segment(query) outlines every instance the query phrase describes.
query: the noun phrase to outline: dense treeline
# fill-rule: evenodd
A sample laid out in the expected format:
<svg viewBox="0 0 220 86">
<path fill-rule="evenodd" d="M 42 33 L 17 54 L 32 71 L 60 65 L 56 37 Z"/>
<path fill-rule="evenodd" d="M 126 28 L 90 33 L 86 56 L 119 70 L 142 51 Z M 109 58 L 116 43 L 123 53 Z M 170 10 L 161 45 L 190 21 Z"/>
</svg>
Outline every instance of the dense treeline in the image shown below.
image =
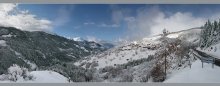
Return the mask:
<svg viewBox="0 0 220 86">
<path fill-rule="evenodd" d="M 217 43 L 220 39 L 220 20 L 218 21 L 211 22 L 208 20 L 202 28 L 201 34 L 200 45 L 201 48 L 205 48 L 208 47 L 213 44 Z"/>
</svg>

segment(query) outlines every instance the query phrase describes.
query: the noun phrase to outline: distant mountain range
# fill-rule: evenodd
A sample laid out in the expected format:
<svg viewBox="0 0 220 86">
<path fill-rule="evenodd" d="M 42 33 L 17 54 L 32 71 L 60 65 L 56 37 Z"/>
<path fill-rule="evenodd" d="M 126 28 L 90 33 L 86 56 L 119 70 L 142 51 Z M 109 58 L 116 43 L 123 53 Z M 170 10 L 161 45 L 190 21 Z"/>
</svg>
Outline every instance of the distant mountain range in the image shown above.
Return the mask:
<svg viewBox="0 0 220 86">
<path fill-rule="evenodd" d="M 102 40 L 96 41 L 87 40 L 80 37 L 75 37 L 73 38 L 67 37 L 68 39 L 80 42 L 85 42 L 86 41 L 95 43 L 100 44 L 103 48 L 108 49 L 113 48 L 116 44 L 116 43 Z"/>
</svg>

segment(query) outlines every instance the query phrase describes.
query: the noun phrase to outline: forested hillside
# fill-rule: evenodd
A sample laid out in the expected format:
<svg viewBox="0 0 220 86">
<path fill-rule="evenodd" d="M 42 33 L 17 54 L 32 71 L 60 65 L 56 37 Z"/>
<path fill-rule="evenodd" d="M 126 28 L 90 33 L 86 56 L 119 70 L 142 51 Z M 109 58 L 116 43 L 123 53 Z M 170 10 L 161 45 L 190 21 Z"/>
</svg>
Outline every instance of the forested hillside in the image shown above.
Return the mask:
<svg viewBox="0 0 220 86">
<path fill-rule="evenodd" d="M 202 28 L 201 34 L 200 45 L 201 48 L 206 48 L 210 46 L 219 42 L 220 38 L 220 21 L 215 21 L 213 22 L 207 21 L 203 27 Z"/>
</svg>

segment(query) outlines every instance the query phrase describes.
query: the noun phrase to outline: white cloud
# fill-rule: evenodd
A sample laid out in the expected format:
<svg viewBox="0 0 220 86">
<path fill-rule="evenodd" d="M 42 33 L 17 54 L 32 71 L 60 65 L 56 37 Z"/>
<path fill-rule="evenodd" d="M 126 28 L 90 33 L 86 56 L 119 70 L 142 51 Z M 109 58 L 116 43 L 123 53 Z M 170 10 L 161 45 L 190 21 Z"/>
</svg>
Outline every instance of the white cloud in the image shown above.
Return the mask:
<svg viewBox="0 0 220 86">
<path fill-rule="evenodd" d="M 127 30 L 126 34 L 124 38 L 128 39 L 129 40 L 134 40 L 141 39 L 148 36 L 156 35 L 162 33 L 162 30 L 165 28 L 171 32 L 183 30 L 202 26 L 208 18 L 198 17 L 193 16 L 192 13 L 188 12 L 177 12 L 170 15 L 166 15 L 165 13 L 160 10 L 158 6 L 154 6 L 150 8 L 144 7 L 146 8 L 141 8 L 137 10 L 137 16 L 127 17 L 124 18 L 124 20 L 127 24 Z"/>
<path fill-rule="evenodd" d="M 86 25 L 94 25 L 96 23 L 92 22 L 86 22 L 82 24 Z"/>
<path fill-rule="evenodd" d="M 22 30 L 33 31 L 51 31 L 52 29 L 51 25 L 51 21 L 45 19 L 41 19 L 37 18 L 37 16 L 33 14 L 31 14 L 27 11 L 29 10 L 20 10 L 17 8 L 18 4 L 1 3 L 0 6 L 0 21 L 1 19 L 0 24 L 2 26 L 11 27 L 15 27 Z"/>
<path fill-rule="evenodd" d="M 174 14 L 173 15 L 166 18 L 164 14 L 159 17 L 155 20 L 155 24 L 157 25 L 151 26 L 151 34 L 153 35 L 158 34 L 162 32 L 163 28 L 167 28 L 166 29 L 173 32 L 183 30 L 192 28 L 196 27 L 200 27 L 200 26 L 204 25 L 204 24 L 206 20 L 205 18 L 191 16 L 193 15 L 190 13 L 184 13 L 178 12 Z"/>
<path fill-rule="evenodd" d="M 124 16 L 121 9 L 116 5 L 110 5 L 110 7 L 112 11 L 112 22 L 118 24 L 121 22 L 121 19 L 122 21 Z"/>
<path fill-rule="evenodd" d="M 130 9 L 122 8 L 121 8 L 117 5 L 110 5 L 110 8 L 112 12 L 111 17 L 112 24 L 113 23 L 119 25 L 122 21 L 123 23 L 124 17 L 130 16 L 128 15 L 132 12 L 131 11 Z"/>
<path fill-rule="evenodd" d="M 120 23 L 123 19 L 123 15 L 122 11 L 118 10 L 114 10 L 112 13 L 112 19 L 113 23 L 120 24 Z"/>
<path fill-rule="evenodd" d="M 220 12 L 216 12 L 218 13 L 213 13 L 211 17 L 209 19 L 210 21 L 219 20 L 220 18 Z"/>
<path fill-rule="evenodd" d="M 70 21 L 71 21 L 71 15 L 73 11 L 75 6 L 74 5 L 68 6 L 70 5 L 66 6 L 63 6 L 59 8 L 57 12 L 57 16 L 53 21 L 53 26 L 59 27 L 63 25 L 64 25 Z"/>
<path fill-rule="evenodd" d="M 103 23 L 97 26 L 100 27 L 107 27 L 116 28 L 121 26 L 117 24 L 107 24 Z"/>
</svg>

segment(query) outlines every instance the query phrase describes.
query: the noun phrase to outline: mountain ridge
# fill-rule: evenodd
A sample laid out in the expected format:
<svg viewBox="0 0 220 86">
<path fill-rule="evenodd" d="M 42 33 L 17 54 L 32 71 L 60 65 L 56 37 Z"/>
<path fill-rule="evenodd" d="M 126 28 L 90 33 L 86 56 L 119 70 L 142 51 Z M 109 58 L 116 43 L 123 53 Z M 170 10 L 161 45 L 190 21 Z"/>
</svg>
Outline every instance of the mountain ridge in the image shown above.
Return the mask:
<svg viewBox="0 0 220 86">
<path fill-rule="evenodd" d="M 6 68 L 13 64 L 18 64 L 22 66 L 30 68 L 30 64 L 34 64 L 32 66 L 35 64 L 40 67 L 49 66 L 62 62 L 68 62 L 75 61 L 80 58 L 89 55 L 89 54 L 101 52 L 107 50 L 100 45 L 96 43 L 90 42 L 85 41 L 83 46 L 78 42 L 71 40 L 68 39 L 64 37 L 59 36 L 55 34 L 52 34 L 41 31 L 31 31 L 33 32 L 28 31 L 24 31 L 17 29 L 13 27 L 0 27 L 0 40 L 5 44 L 4 46 L 0 46 L 0 54 L 1 58 L 0 60 L 3 61 L 1 69 L 0 68 L 1 72 L 2 73 L 6 72 Z M 89 46 L 92 45 L 98 45 L 100 46 L 95 47 Z M 15 60 L 8 61 L 7 59 L 11 59 L 10 58 Z"/>
</svg>

